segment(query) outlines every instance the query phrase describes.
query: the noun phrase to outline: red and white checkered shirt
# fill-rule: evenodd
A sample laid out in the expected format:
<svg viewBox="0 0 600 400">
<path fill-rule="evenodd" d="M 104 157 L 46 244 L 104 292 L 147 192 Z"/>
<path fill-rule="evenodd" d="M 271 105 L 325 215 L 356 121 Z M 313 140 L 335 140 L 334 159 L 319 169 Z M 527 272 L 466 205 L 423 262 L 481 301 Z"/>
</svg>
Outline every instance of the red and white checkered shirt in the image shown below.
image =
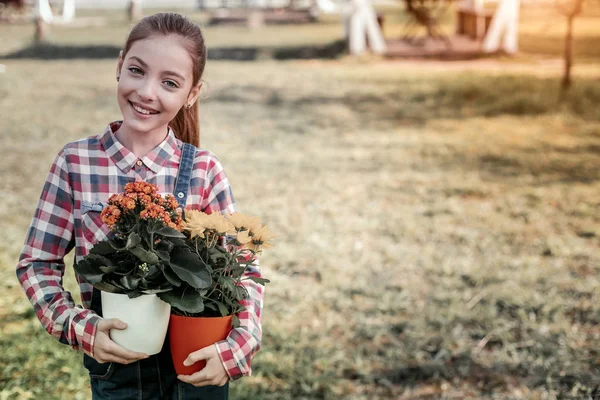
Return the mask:
<svg viewBox="0 0 600 400">
<path fill-rule="evenodd" d="M 120 127 L 120 121 L 108 125 L 103 134 L 67 144 L 56 157 L 42 191 L 16 270 L 17 276 L 39 319 L 46 330 L 60 341 L 93 357 L 94 339 L 99 318 L 90 308 L 93 287 L 77 276 L 83 305 L 76 305 L 70 293 L 63 290 L 62 279 L 65 269 L 64 256 L 74 248 L 76 262 L 86 255 L 96 242 L 105 238 L 108 230 L 94 204 L 105 204 L 111 194 L 123 192 L 125 183 L 142 180 L 158 186 L 160 194 L 173 193 L 183 145 L 170 129 L 164 142 L 140 159 L 117 140 L 114 133 Z M 225 369 L 232 380 L 251 374 L 251 357 L 260 348 L 261 334 L 261 315 L 264 287 L 246 279 L 243 283 L 250 296 L 243 303 L 247 310 L 238 315 L 241 326 L 232 330 L 227 339 L 216 344 Z M 186 206 L 208 212 L 231 213 L 235 211 L 235 204 L 228 180 L 218 159 L 210 151 L 199 149 L 196 153 Z M 260 271 L 257 265 L 246 274 L 260 277 Z"/>
</svg>

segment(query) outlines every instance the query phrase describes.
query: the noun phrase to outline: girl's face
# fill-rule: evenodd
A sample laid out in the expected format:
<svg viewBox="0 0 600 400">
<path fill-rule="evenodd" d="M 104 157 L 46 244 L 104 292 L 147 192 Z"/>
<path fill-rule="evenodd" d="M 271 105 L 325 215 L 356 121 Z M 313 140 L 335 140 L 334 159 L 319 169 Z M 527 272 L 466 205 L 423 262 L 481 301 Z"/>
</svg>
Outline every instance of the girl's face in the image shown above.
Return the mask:
<svg viewBox="0 0 600 400">
<path fill-rule="evenodd" d="M 200 83 L 193 88 L 192 59 L 178 37 L 158 35 L 134 42 L 124 59 L 122 52 L 119 57 L 117 69 L 117 74 L 119 78 L 117 98 L 123 118 L 123 127 L 127 132 L 166 134 L 166 127 L 182 107 L 195 101 L 200 89 Z"/>
</svg>

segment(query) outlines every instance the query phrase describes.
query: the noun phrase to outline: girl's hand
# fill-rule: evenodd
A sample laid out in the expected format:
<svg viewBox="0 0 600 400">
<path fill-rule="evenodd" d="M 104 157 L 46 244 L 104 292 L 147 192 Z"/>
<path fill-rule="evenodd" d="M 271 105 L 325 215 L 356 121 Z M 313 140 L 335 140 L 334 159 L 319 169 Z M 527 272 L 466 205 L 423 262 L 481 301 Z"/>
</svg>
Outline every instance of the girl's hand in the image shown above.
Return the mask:
<svg viewBox="0 0 600 400">
<path fill-rule="evenodd" d="M 111 329 L 117 329 L 122 330 L 127 328 L 127 324 L 117 319 L 102 319 L 98 324 L 93 349 L 94 359 L 100 363 L 115 362 L 122 364 L 128 364 L 138 360 L 148 358 L 148 354 L 130 351 L 120 346 L 110 339 L 109 333 Z"/>
<path fill-rule="evenodd" d="M 211 345 L 189 354 L 184 363 L 185 366 L 189 366 L 201 360 L 206 360 L 206 365 L 202 370 L 191 375 L 178 375 L 178 379 L 182 381 L 193 385 L 197 387 L 210 385 L 223 386 L 230 380 L 218 354 L 216 346 Z"/>
</svg>

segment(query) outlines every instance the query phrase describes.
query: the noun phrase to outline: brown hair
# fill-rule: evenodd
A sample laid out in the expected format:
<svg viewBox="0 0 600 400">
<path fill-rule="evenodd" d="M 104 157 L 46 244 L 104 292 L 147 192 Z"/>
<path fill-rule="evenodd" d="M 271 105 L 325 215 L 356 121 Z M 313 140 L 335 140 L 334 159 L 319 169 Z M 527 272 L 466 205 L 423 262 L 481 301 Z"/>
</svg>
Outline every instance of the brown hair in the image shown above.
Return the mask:
<svg viewBox="0 0 600 400">
<path fill-rule="evenodd" d="M 202 33 L 199 26 L 180 14 L 176 13 L 158 13 L 144 18 L 137 23 L 130 32 L 123 49 L 123 59 L 127 54 L 134 42 L 148 38 L 154 35 L 176 35 L 180 37 L 193 62 L 193 77 L 192 88 L 198 84 L 205 68 L 207 51 Z M 182 107 L 169 125 L 175 133 L 176 137 L 183 141 L 199 147 L 200 141 L 198 107 L 196 103 L 190 108 Z"/>
</svg>

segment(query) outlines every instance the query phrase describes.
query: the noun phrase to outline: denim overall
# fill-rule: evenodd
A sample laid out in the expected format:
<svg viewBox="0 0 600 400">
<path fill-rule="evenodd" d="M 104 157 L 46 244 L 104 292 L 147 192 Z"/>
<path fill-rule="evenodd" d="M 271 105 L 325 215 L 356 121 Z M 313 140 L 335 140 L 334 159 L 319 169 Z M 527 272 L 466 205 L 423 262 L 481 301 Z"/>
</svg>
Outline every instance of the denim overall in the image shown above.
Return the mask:
<svg viewBox="0 0 600 400">
<path fill-rule="evenodd" d="M 208 400 L 227 400 L 229 392 L 228 383 L 222 387 L 214 386 L 196 387 L 178 380 L 172 362 L 169 345 L 168 335 L 161 352 L 146 359 L 137 361 L 126 365 L 114 362 L 101 364 L 92 358 L 84 354 L 84 366 L 89 370 L 93 399 L 130 400 L 157 400 L 187 400 L 191 399 Z M 175 196 L 181 208 L 184 209 L 191 177 L 196 148 L 184 142 L 179 170 L 175 185 Z M 100 291 L 94 288 L 90 308 L 102 317 L 101 298 Z"/>
</svg>

